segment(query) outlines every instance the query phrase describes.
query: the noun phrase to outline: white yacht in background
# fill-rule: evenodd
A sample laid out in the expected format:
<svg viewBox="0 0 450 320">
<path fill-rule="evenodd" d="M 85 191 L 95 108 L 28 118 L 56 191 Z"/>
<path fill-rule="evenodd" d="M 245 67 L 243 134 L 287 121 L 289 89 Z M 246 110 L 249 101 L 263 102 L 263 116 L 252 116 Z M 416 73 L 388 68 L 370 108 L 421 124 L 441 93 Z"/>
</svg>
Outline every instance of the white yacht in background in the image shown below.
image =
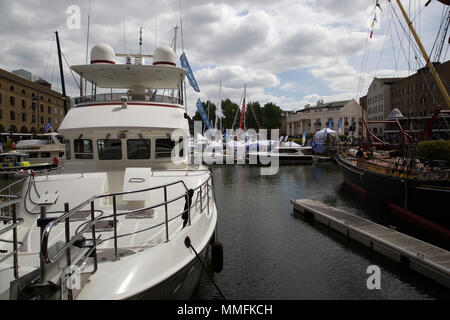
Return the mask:
<svg viewBox="0 0 450 320">
<path fill-rule="evenodd" d="M 267 160 L 262 161 L 259 159 L 269 159 L 273 157 L 277 157 L 280 165 L 308 164 L 311 164 L 315 162 L 315 159 L 312 153 L 312 148 L 308 146 L 304 147 L 299 145 L 294 142 L 283 142 L 281 143 L 277 143 L 273 146 L 271 146 L 270 151 L 251 151 L 247 153 L 247 162 L 250 164 L 258 164 L 266 162 Z"/>
<path fill-rule="evenodd" d="M 183 136 L 188 136 L 189 129 L 183 98 L 183 86 L 186 70 L 177 66 L 174 51 L 168 47 L 158 47 L 153 54 L 153 65 L 142 65 L 143 55 L 129 55 L 126 64 L 116 64 L 114 51 L 109 45 L 101 44 L 91 50 L 91 64 L 72 66 L 73 70 L 93 85 L 93 93 L 99 88 L 111 88 L 111 93 L 94 95 L 77 99 L 77 105 L 69 111 L 58 130 L 66 139 L 66 158 L 63 172 L 43 175 L 31 175 L 25 179 L 21 197 L 4 196 L 0 206 L 5 213 L 0 219 L 6 223 L 0 232 L 0 299 L 125 299 L 148 298 L 167 299 L 190 298 L 200 277 L 201 265 L 198 260 L 204 258 L 215 237 L 217 215 L 211 171 L 204 165 L 192 166 L 188 164 L 187 153 L 181 148 Z M 221 253 L 215 256 L 213 247 L 213 265 L 221 266 Z M 113 93 L 113 89 L 125 89 L 125 93 Z M 181 137 L 178 141 L 171 140 L 175 135 Z M 131 56 L 136 58 L 135 64 L 131 64 Z"/>
<path fill-rule="evenodd" d="M 63 137 L 57 133 L 48 133 L 46 134 L 41 134 L 36 136 L 37 139 L 20 140 L 16 145 L 15 149 L 20 152 L 28 154 L 27 159 L 30 163 L 31 166 L 37 165 L 44 166 L 51 166 L 55 165 L 54 159 L 57 158 L 59 164 L 64 158 L 65 146 Z"/>
</svg>

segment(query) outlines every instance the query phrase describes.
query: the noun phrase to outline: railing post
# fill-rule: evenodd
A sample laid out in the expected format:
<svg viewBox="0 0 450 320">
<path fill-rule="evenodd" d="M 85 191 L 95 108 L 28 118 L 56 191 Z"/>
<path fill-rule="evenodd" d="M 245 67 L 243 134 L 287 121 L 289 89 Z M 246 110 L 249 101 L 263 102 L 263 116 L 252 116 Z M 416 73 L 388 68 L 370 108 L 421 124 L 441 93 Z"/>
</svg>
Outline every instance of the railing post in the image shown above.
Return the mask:
<svg viewBox="0 0 450 320">
<path fill-rule="evenodd" d="M 44 284 L 46 275 L 45 268 L 46 270 L 43 255 L 43 242 L 42 240 L 45 227 L 42 223 L 41 225 L 40 230 L 40 283 Z M 40 210 L 40 217 L 41 221 L 44 221 L 47 217 L 46 207 L 41 205 Z"/>
<path fill-rule="evenodd" d="M 95 226 L 95 222 L 92 227 L 92 236 L 93 246 L 94 264 L 94 269 L 93 273 L 95 273 L 97 270 L 97 260 L 96 241 L 96 237 Z M 94 201 L 92 201 L 91 204 L 91 221 L 94 221 L 95 217 L 95 212 Z"/>
<path fill-rule="evenodd" d="M 209 181 L 208 179 L 206 184 L 207 194 L 207 214 L 209 217 L 210 211 L 210 194 Z"/>
<path fill-rule="evenodd" d="M 169 242 L 169 236 L 168 219 L 168 212 L 167 195 L 167 188 L 168 187 L 164 186 L 164 194 L 165 212 L 165 218 L 166 236 L 166 242 Z"/>
<path fill-rule="evenodd" d="M 14 277 L 17 279 L 19 277 L 18 268 L 18 258 L 17 235 L 17 226 L 15 226 L 13 229 L 13 246 L 14 254 L 13 261 L 14 273 Z M 16 206 L 15 202 L 12 206 L 12 211 L 13 225 L 16 225 L 17 222 L 16 211 Z"/>
<path fill-rule="evenodd" d="M 202 190 L 203 186 L 201 184 L 200 189 L 200 214 L 204 213 L 203 212 L 203 197 Z"/>
<path fill-rule="evenodd" d="M 115 256 L 116 260 L 119 260 L 118 250 L 117 237 L 117 209 L 116 200 L 116 196 L 113 196 L 113 219 L 114 237 L 114 244 Z"/>
<path fill-rule="evenodd" d="M 70 243 L 70 216 L 67 216 L 65 220 L 65 236 L 66 244 Z M 71 256 L 70 247 L 68 247 L 66 253 L 66 260 L 67 268 L 71 268 Z M 66 215 L 70 214 L 69 213 L 69 203 L 65 203 L 64 206 L 64 210 Z M 68 300 L 73 300 L 72 288 L 71 290 L 69 287 L 68 292 Z"/>
</svg>

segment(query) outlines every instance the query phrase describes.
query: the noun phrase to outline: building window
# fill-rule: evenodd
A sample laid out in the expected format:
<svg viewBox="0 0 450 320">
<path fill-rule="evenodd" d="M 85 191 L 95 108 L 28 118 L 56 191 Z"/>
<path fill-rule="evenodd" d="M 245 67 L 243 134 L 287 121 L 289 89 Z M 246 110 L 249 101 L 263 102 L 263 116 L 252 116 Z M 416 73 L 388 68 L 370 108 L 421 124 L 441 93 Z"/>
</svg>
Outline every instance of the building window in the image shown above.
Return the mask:
<svg viewBox="0 0 450 320">
<path fill-rule="evenodd" d="M 22 99 L 21 104 L 22 104 L 22 108 L 26 108 L 26 101 Z"/>
<path fill-rule="evenodd" d="M 0 108 L 0 119 L 2 119 L 2 110 Z"/>
<path fill-rule="evenodd" d="M 40 118 L 40 123 L 43 124 L 44 122 L 44 118 L 42 115 Z"/>
<path fill-rule="evenodd" d="M 26 122 L 26 113 L 22 113 L 22 121 L 25 122 Z"/>
<path fill-rule="evenodd" d="M 41 104 L 40 107 L 40 112 L 44 112 L 44 105 Z"/>
<path fill-rule="evenodd" d="M 10 91 L 13 92 L 14 92 L 14 86 L 10 86 Z"/>
<path fill-rule="evenodd" d="M 48 110 L 49 115 L 51 112 L 51 107 L 49 105 Z"/>
<path fill-rule="evenodd" d="M 33 113 L 32 117 L 32 121 L 30 122 L 35 123 L 36 121 L 36 117 Z"/>
<path fill-rule="evenodd" d="M 99 159 L 102 160 L 121 160 L 122 158 L 122 147 L 121 140 L 119 139 L 100 139 L 102 140 L 97 140 L 98 154 Z"/>
<path fill-rule="evenodd" d="M 127 155 L 128 159 L 133 160 L 146 159 L 150 159 L 151 141 L 152 140 L 146 139 L 131 139 L 127 140 Z"/>
<path fill-rule="evenodd" d="M 11 106 L 15 106 L 15 98 L 11 96 L 10 99 L 10 104 Z"/>
<path fill-rule="evenodd" d="M 12 111 L 10 113 L 10 120 L 15 120 L 15 113 L 16 112 Z"/>
<path fill-rule="evenodd" d="M 0 93 L 0 104 L 2 104 L 2 95 Z"/>
</svg>

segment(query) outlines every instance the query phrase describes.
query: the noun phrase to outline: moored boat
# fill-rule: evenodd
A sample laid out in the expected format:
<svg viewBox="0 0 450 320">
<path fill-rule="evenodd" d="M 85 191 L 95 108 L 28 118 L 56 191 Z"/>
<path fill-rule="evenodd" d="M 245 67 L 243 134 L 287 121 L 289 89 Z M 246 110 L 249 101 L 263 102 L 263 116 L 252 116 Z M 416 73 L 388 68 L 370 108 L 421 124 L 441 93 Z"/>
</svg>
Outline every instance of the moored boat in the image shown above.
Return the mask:
<svg viewBox="0 0 450 320">
<path fill-rule="evenodd" d="M 143 54 L 131 55 L 136 58 L 136 63 L 116 64 L 114 51 L 110 46 L 103 44 L 94 47 L 91 52 L 91 64 L 75 66 L 71 68 L 97 88 L 125 89 L 124 93 L 101 94 L 78 98 L 76 107 L 69 110 L 58 131 L 66 137 L 64 172 L 43 175 L 33 174 L 25 179 L 22 194 L 16 197 L 6 196 L 2 208 L 11 208 L 9 217 L 1 217 L 8 224 L 0 232 L 8 240 L 0 243 L 0 297 L 4 299 L 120 299 L 150 298 L 161 299 L 186 299 L 191 296 L 200 276 L 201 266 L 200 259 L 204 259 L 210 245 L 215 238 L 217 216 L 211 171 L 204 165 L 190 166 L 184 146 L 189 130 L 183 96 L 183 84 L 186 70 L 176 66 L 175 54 L 170 47 L 158 47 L 154 52 L 152 65 L 142 65 Z"/>
</svg>

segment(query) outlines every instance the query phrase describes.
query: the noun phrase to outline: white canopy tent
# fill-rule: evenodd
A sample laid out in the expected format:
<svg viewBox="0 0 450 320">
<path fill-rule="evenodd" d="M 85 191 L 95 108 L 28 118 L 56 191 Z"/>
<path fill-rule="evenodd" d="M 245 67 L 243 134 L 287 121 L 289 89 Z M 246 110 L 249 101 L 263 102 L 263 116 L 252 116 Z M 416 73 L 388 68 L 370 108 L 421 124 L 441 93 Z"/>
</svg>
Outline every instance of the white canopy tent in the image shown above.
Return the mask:
<svg viewBox="0 0 450 320">
<path fill-rule="evenodd" d="M 333 130 L 328 128 L 324 128 L 315 134 L 315 136 L 314 136 L 316 140 L 325 140 L 328 135 L 333 135 L 337 136 L 338 134 L 337 132 Z"/>
</svg>

